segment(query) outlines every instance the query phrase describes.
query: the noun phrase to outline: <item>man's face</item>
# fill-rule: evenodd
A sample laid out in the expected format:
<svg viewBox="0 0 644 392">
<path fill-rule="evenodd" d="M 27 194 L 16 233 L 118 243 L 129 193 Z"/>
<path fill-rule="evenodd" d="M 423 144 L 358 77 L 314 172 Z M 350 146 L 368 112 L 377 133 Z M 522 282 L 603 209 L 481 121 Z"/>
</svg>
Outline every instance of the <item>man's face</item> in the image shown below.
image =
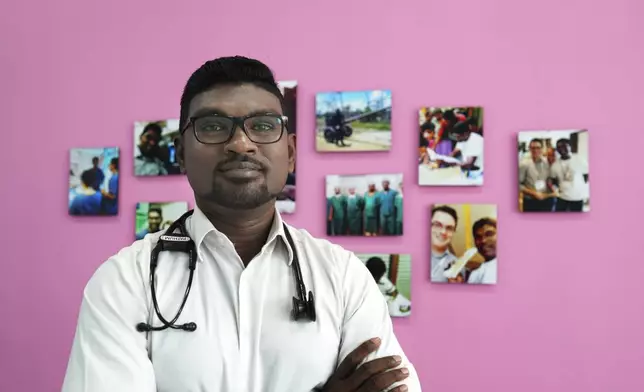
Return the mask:
<svg viewBox="0 0 644 392">
<path fill-rule="evenodd" d="M 449 214 L 442 211 L 436 211 L 433 216 L 431 222 L 431 240 L 433 245 L 440 248 L 446 247 L 451 243 L 453 235 L 456 229 L 456 223 L 453 217 Z"/>
<path fill-rule="evenodd" d="M 542 144 L 536 141 L 532 141 L 529 146 L 530 152 L 532 159 L 536 161 L 536 160 L 541 158 L 542 156 Z"/>
<path fill-rule="evenodd" d="M 369 192 L 374 192 L 375 190 L 375 184 L 369 184 L 368 187 Z"/>
<path fill-rule="evenodd" d="M 94 158 L 92 161 L 93 167 L 96 168 L 98 167 L 98 163 L 99 163 L 98 159 Z"/>
<path fill-rule="evenodd" d="M 355 195 L 355 188 L 351 187 L 353 188 L 349 188 L 349 194 L 353 195 L 354 193 Z"/>
<path fill-rule="evenodd" d="M 455 134 L 455 137 L 458 142 L 467 141 L 469 138 L 471 133 L 468 129 L 468 131 L 460 133 Z"/>
<path fill-rule="evenodd" d="M 148 213 L 148 226 L 150 231 L 154 232 L 158 231 L 162 222 L 162 218 L 160 214 L 156 211 L 152 211 Z"/>
<path fill-rule="evenodd" d="M 236 126 L 233 137 L 226 143 L 210 145 L 200 143 L 195 137 L 192 126 L 183 134 L 178 151 L 178 156 L 197 198 L 231 208 L 238 209 L 256 208 L 276 198 L 284 187 L 289 171 L 294 171 L 295 159 L 295 135 L 287 135 L 285 130 L 280 140 L 270 144 L 254 144 L 242 130 Z M 230 116 L 244 116 L 254 113 L 266 113 L 283 114 L 279 98 L 263 89 L 250 84 L 234 86 L 219 86 L 196 96 L 190 103 L 189 116 L 197 116 L 214 112 Z"/>
<path fill-rule="evenodd" d="M 496 258 L 497 231 L 496 227 L 492 225 L 485 225 L 475 231 L 474 235 L 474 239 L 476 247 L 479 253 L 484 257 L 486 261 Z"/>
<path fill-rule="evenodd" d="M 335 187 L 334 189 L 334 193 L 337 195 L 339 195 L 341 191 L 342 190 L 338 187 Z"/>
<path fill-rule="evenodd" d="M 388 190 L 389 188 L 389 181 L 386 180 L 382 182 L 382 185 L 384 190 Z"/>
<path fill-rule="evenodd" d="M 140 150 L 143 154 L 152 154 L 157 151 L 160 140 L 160 136 L 155 132 L 151 130 L 148 130 L 141 135 L 140 140 L 139 146 Z"/>
<path fill-rule="evenodd" d="M 551 146 L 547 151 L 547 162 L 548 160 L 549 164 L 553 164 L 555 161 L 556 160 L 555 151 Z"/>
<path fill-rule="evenodd" d="M 568 145 L 566 142 L 560 141 L 561 142 L 557 142 L 556 147 L 557 151 L 560 155 L 562 157 L 566 158 L 569 156 L 569 152 Z"/>
</svg>

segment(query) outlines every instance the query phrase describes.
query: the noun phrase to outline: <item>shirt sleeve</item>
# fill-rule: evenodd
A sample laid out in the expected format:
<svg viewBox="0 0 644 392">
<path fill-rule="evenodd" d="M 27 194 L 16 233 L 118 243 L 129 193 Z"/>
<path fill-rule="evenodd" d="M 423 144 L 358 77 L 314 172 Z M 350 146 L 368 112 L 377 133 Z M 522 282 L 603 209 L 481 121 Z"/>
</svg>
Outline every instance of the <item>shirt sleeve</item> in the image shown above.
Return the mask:
<svg viewBox="0 0 644 392">
<path fill-rule="evenodd" d="M 521 185 L 525 185 L 525 183 L 527 175 L 527 165 L 525 162 L 521 162 L 519 166 L 519 184 Z"/>
<path fill-rule="evenodd" d="M 148 357 L 146 334 L 136 331 L 136 324 L 147 321 L 148 315 L 145 287 L 134 257 L 115 256 L 99 267 L 85 288 L 79 314 L 77 327 L 61 392 L 156 392 L 156 383 L 152 364 Z"/>
<path fill-rule="evenodd" d="M 392 355 L 399 355 L 402 359 L 401 367 L 409 369 L 409 376 L 401 382 L 395 384 L 391 389 L 400 385 L 406 385 L 409 392 L 421 392 L 420 383 L 414 366 L 410 363 L 402 349 L 394 333 L 392 323 L 387 304 L 376 283 L 364 264 L 352 253 L 347 261 L 347 267 L 343 282 L 343 293 L 345 310 L 338 364 L 342 362 L 347 356 L 361 344 L 372 338 L 377 337 L 381 339 L 381 345 L 375 353 L 370 354 L 365 361 Z"/>
</svg>

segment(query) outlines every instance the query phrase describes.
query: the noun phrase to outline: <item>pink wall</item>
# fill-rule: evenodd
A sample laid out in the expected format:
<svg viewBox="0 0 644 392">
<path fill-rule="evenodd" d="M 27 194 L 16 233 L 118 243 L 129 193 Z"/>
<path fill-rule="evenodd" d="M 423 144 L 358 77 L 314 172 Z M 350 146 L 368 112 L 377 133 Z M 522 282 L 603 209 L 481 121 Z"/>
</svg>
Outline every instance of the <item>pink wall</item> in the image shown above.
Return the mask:
<svg viewBox="0 0 644 392">
<path fill-rule="evenodd" d="M 61 387 L 83 287 L 99 263 L 132 240 L 135 201 L 161 198 L 192 200 L 189 185 L 181 178 L 133 178 L 131 168 L 132 124 L 135 120 L 178 116 L 181 87 L 191 72 L 205 60 L 219 55 L 244 54 L 265 60 L 283 80 L 299 80 L 299 211 L 288 221 L 324 236 L 324 174 L 403 171 L 406 175 L 406 233 L 403 238 L 335 240 L 358 252 L 408 252 L 413 255 L 413 313 L 409 319 L 395 320 L 395 328 L 427 391 L 566 392 L 644 392 L 644 260 L 635 247 L 641 245 L 642 226 L 633 219 L 644 217 L 641 154 L 644 137 L 640 112 L 644 104 L 643 3 L 639 0 L 545 0 L 537 1 L 495 0 L 407 1 L 404 7 L 389 1 L 232 1 L 228 2 L 130 1 L 91 2 L 78 0 L 55 2 L 39 0 L 1 7 L 0 116 L 3 120 L 2 191 L 3 218 L 0 287 L 0 362 L 0 391 L 56 391 Z M 591 133 L 592 212 L 581 215 L 520 215 L 517 211 L 515 134 L 521 129 L 588 127 Z M 500 205 L 500 281 L 496 287 L 441 286 L 428 283 L 428 206 L 434 202 L 487 202 Z M 484 188 L 417 188 L 415 163 L 417 107 L 446 104 L 485 106 L 487 160 Z M 390 88 L 394 99 L 394 145 L 389 154 L 320 155 L 314 152 L 314 94 L 320 90 Z M 122 147 L 121 212 L 117 218 L 71 219 L 66 210 L 68 148 L 113 145 Z"/>
</svg>

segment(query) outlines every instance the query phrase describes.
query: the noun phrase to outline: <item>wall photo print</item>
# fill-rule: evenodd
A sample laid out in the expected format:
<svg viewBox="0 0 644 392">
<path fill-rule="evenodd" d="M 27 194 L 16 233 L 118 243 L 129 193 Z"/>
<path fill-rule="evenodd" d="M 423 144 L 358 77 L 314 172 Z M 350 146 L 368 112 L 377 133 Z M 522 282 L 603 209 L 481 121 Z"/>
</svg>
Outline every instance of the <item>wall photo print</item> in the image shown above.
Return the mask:
<svg viewBox="0 0 644 392">
<path fill-rule="evenodd" d="M 439 283 L 497 284 L 497 205 L 485 204 L 463 204 L 443 205 L 439 204 L 433 206 L 430 214 L 431 272 L 431 282 Z"/>
<path fill-rule="evenodd" d="M 483 125 L 483 109 L 479 107 L 424 107 L 419 110 L 419 153 L 418 160 L 419 170 L 418 184 L 422 186 L 482 186 L 484 181 L 484 148 Z"/>
<path fill-rule="evenodd" d="M 78 148 L 70 150 L 70 163 L 68 201 L 68 209 L 69 215 L 78 216 L 112 216 L 118 214 L 119 195 L 119 150 L 116 146 L 111 148 Z"/>
<path fill-rule="evenodd" d="M 281 81 L 277 83 L 284 97 L 284 115 L 288 117 L 287 126 L 289 133 L 296 134 L 297 130 L 297 81 Z M 288 175 L 285 187 L 281 193 L 277 198 L 276 206 L 279 212 L 289 214 L 295 212 L 296 204 L 296 169 Z M 297 167 L 297 158 L 296 165 Z"/>
<path fill-rule="evenodd" d="M 188 202 L 140 202 L 136 204 L 135 225 L 135 240 L 143 239 L 145 235 L 167 230 L 172 223 L 188 211 Z"/>
<path fill-rule="evenodd" d="M 179 119 L 169 119 L 165 120 L 135 122 L 134 127 L 134 172 L 135 176 L 157 176 L 176 175 L 181 174 L 174 144 L 174 140 L 179 134 Z"/>
<path fill-rule="evenodd" d="M 398 236 L 403 234 L 403 174 L 338 175 L 327 175 L 326 180 L 326 190 L 327 206 L 326 211 L 327 235 L 332 236 Z"/>
<path fill-rule="evenodd" d="M 316 150 L 322 152 L 387 151 L 391 149 L 391 140 L 392 134 L 391 123 L 392 103 L 390 90 L 367 90 L 363 91 L 329 92 L 316 94 Z"/>
<path fill-rule="evenodd" d="M 395 317 L 408 317 L 411 313 L 411 257 L 407 254 L 355 254 L 364 263 L 376 282 L 382 294 L 385 298 L 387 302 L 390 316 Z"/>
<path fill-rule="evenodd" d="M 518 136 L 519 187 L 519 210 L 523 212 L 590 212 L 589 157 L 588 130 L 553 130 L 551 131 L 521 131 Z"/>
</svg>

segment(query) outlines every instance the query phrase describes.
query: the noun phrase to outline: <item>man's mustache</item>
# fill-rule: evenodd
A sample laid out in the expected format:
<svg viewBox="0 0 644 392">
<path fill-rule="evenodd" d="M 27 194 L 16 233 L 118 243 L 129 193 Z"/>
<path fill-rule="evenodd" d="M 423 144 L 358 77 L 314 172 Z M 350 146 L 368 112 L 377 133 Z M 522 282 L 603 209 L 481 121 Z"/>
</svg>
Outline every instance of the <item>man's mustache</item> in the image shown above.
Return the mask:
<svg viewBox="0 0 644 392">
<path fill-rule="evenodd" d="M 265 165 L 258 160 L 247 155 L 236 154 L 227 159 L 219 163 L 217 166 L 218 170 L 232 166 L 243 164 L 251 164 L 263 170 L 265 169 Z"/>
</svg>

